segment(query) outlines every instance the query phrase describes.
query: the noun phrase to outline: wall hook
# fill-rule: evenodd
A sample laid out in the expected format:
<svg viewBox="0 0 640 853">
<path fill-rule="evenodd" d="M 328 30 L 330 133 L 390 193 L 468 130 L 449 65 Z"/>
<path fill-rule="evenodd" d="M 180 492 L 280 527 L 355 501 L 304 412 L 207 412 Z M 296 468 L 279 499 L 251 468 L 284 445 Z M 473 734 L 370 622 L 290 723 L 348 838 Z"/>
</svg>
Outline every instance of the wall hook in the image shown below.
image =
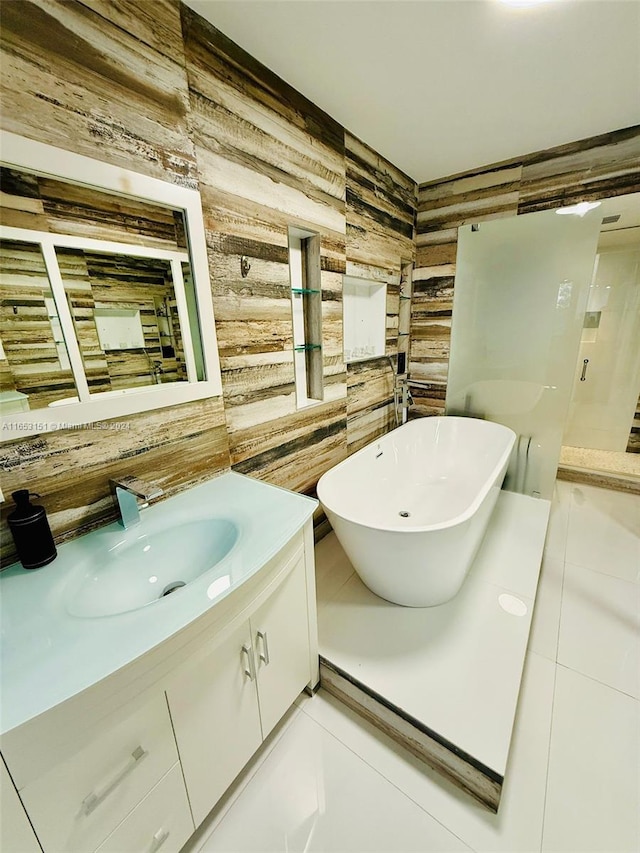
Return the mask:
<svg viewBox="0 0 640 853">
<path fill-rule="evenodd" d="M 241 274 L 243 278 L 246 278 L 251 268 L 251 265 L 248 260 L 247 256 L 242 255 L 240 260 Z"/>
</svg>

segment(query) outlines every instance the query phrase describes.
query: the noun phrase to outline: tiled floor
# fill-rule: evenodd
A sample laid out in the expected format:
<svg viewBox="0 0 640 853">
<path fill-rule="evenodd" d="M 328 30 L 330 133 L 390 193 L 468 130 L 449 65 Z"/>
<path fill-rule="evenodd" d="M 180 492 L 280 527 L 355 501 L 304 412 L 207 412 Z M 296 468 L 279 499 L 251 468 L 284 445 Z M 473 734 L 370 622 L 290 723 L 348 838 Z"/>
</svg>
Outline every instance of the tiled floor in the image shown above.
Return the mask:
<svg viewBox="0 0 640 853">
<path fill-rule="evenodd" d="M 639 804 L 638 599 L 640 588 L 640 497 L 558 482 L 500 813 L 491 815 L 322 691 L 312 698 L 302 697 L 257 758 L 246 770 L 234 791 L 184 851 L 205 853 L 315 851 L 327 853 L 473 850 L 477 853 L 535 851 L 554 853 L 613 853 L 640 850 Z"/>
</svg>

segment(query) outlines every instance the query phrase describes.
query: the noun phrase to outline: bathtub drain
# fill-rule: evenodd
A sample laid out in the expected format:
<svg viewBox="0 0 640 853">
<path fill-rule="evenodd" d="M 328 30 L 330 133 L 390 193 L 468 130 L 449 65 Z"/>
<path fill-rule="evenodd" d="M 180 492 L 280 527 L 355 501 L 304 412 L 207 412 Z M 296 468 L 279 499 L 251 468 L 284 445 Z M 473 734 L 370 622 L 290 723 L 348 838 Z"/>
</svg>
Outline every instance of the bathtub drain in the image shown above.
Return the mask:
<svg viewBox="0 0 640 853">
<path fill-rule="evenodd" d="M 400 511 L 398 515 L 404 518 L 410 517 L 410 512 L 406 511 Z"/>
</svg>

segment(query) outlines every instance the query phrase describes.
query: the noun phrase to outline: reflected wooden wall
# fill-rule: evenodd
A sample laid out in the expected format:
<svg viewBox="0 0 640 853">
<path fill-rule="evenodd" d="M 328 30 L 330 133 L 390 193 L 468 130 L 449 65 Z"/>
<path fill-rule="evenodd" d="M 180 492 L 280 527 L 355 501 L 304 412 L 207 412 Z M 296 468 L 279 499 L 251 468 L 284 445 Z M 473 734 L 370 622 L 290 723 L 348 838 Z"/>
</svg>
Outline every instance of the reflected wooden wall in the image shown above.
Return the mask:
<svg viewBox="0 0 640 853">
<path fill-rule="evenodd" d="M 637 403 L 628 443 L 626 450 L 629 452 L 640 453 L 640 396 Z"/>
<path fill-rule="evenodd" d="M 0 391 L 5 392 L 14 390 L 27 396 L 31 408 L 47 407 L 53 401 L 76 394 L 74 378 L 68 362 L 63 367 L 57 347 L 49 308 L 45 299 L 52 299 L 47 273 L 39 246 L 13 241 L 3 240 L 0 249 L 0 331 L 5 357 L 0 363 L 4 367 L 0 373 Z"/>
</svg>

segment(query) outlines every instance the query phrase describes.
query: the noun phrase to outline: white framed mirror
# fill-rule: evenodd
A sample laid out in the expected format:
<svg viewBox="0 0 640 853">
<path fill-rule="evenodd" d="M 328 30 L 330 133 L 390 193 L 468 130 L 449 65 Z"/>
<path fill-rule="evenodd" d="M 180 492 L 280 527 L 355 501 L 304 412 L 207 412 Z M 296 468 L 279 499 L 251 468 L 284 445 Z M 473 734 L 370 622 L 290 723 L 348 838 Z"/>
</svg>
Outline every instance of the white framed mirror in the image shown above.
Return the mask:
<svg viewBox="0 0 640 853">
<path fill-rule="evenodd" d="M 222 390 L 200 194 L 197 190 L 179 186 L 2 131 L 0 135 L 0 167 L 2 175 L 0 243 L 0 411 L 2 418 L 0 441 L 14 440 L 24 435 L 73 427 L 219 395 Z"/>
</svg>

